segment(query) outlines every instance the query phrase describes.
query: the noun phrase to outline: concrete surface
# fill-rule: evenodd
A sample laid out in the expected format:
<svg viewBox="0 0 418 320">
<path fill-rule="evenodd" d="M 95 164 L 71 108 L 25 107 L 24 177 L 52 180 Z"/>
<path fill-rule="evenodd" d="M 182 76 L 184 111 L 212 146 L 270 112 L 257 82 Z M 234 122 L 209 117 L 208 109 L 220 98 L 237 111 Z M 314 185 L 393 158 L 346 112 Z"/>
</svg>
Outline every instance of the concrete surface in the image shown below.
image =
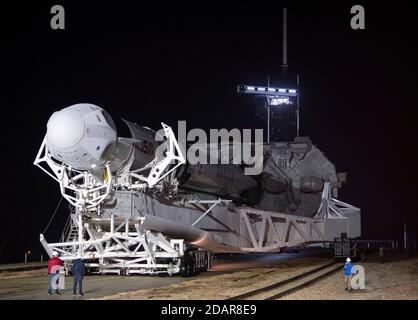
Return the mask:
<svg viewBox="0 0 418 320">
<path fill-rule="evenodd" d="M 313 248 L 294 253 L 270 254 L 243 254 L 223 255 L 218 257 L 214 262 L 212 269 L 208 272 L 204 272 L 193 278 L 185 278 L 178 276 L 129 276 L 99 275 L 86 276 L 83 282 L 85 297 L 73 297 L 72 292 L 72 276 L 66 277 L 65 288 L 61 296 L 56 295 L 48 296 L 47 291 L 48 282 L 45 269 L 45 276 L 36 276 L 8 279 L 0 279 L 0 300 L 22 299 L 37 300 L 41 299 L 56 300 L 98 298 L 122 292 L 136 291 L 142 289 L 156 288 L 184 282 L 192 279 L 196 279 L 254 268 L 270 267 L 288 260 L 304 257 L 321 255 L 325 250 Z"/>
<path fill-rule="evenodd" d="M 163 286 L 183 282 L 188 278 L 174 277 L 131 276 L 127 277 L 107 276 L 86 276 L 83 282 L 85 297 L 73 297 L 72 292 L 72 277 L 66 277 L 65 286 L 66 289 L 62 291 L 62 296 L 54 295 L 50 296 L 47 294 L 48 280 L 46 276 L 44 277 L 37 277 L 10 279 L 6 279 L 0 280 L 0 300 L 40 300 L 44 299 L 53 300 L 58 300 L 94 298 L 116 293 L 122 290 L 127 291 Z"/>
</svg>

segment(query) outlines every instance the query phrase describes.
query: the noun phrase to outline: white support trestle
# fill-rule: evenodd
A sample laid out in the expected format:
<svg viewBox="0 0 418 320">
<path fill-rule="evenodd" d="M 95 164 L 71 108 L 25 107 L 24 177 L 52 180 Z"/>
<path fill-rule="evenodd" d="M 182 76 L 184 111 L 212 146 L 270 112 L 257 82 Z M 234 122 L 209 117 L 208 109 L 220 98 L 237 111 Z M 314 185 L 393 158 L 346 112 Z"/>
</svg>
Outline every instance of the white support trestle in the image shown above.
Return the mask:
<svg viewBox="0 0 418 320">
<path fill-rule="evenodd" d="M 183 248 L 183 240 L 177 239 L 168 240 L 160 233 L 140 229 L 135 227 L 134 221 L 127 219 L 119 223 L 113 215 L 108 219 L 103 219 L 102 223 L 111 226 L 109 231 L 93 231 L 92 223 L 84 221 L 81 214 L 77 213 L 78 225 L 78 236 L 65 242 L 55 243 L 48 243 L 41 233 L 40 238 L 41 242 L 47 252 L 51 255 L 53 251 L 59 252 L 62 260 L 69 262 L 77 258 L 81 258 L 87 260 L 86 267 L 97 268 L 96 272 L 103 273 L 120 273 L 122 269 L 124 274 L 135 273 L 145 274 L 170 273 L 177 273 L 180 269 L 180 258 L 184 255 Z M 135 222 L 140 224 L 141 220 Z"/>
<path fill-rule="evenodd" d="M 360 209 L 331 197 L 331 188 L 330 183 L 326 182 L 322 194 L 322 198 L 320 206 L 316 214 L 312 217 L 297 216 L 286 213 L 271 212 L 267 211 L 244 207 L 239 209 L 241 224 L 241 234 L 248 234 L 250 245 L 241 249 L 250 252 L 268 252 L 272 251 L 277 252 L 287 247 L 299 246 L 300 244 L 308 245 L 312 243 L 321 243 L 330 241 L 327 231 L 327 219 L 344 221 L 347 226 L 348 215 L 360 214 Z"/>
<path fill-rule="evenodd" d="M 244 230 L 240 233 L 249 235 L 251 246 L 242 248 L 242 250 L 250 252 L 278 252 L 287 247 L 292 247 L 309 242 L 321 242 L 326 240 L 320 226 L 324 219 L 296 216 L 274 212 L 270 212 L 251 208 L 240 208 L 239 211 L 242 221 L 241 225 Z"/>
</svg>

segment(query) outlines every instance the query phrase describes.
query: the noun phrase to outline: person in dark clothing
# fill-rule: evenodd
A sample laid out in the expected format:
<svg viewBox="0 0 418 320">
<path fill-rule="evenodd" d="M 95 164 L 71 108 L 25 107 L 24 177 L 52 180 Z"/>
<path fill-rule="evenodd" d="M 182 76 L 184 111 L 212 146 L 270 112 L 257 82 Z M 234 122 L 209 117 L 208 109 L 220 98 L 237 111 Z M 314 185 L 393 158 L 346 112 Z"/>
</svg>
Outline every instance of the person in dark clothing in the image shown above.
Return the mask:
<svg viewBox="0 0 418 320">
<path fill-rule="evenodd" d="M 84 262 L 80 259 L 75 259 L 74 261 L 73 259 L 72 272 L 74 284 L 73 282 L 73 294 L 75 297 L 77 289 L 77 284 L 79 288 L 79 295 L 82 296 L 84 295 L 82 287 L 82 284 L 83 278 L 85 274 L 85 266 Z"/>
</svg>

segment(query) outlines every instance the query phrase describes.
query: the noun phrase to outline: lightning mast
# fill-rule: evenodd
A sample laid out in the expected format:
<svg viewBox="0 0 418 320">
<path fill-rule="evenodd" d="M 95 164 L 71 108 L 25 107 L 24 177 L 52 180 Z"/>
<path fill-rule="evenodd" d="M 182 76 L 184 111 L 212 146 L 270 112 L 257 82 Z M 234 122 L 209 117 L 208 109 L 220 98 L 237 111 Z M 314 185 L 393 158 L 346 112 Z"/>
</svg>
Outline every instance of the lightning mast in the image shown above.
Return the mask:
<svg viewBox="0 0 418 320">
<path fill-rule="evenodd" d="M 265 97 L 267 109 L 267 142 L 276 142 L 280 140 L 289 140 L 299 136 L 300 123 L 299 118 L 299 74 L 296 80 L 297 88 L 292 88 L 287 85 L 285 85 L 288 71 L 288 56 L 287 52 L 288 48 L 287 39 L 287 8 L 283 8 L 282 48 L 282 62 L 281 69 L 283 86 L 277 87 L 271 87 L 269 78 L 267 87 L 252 85 L 238 85 L 238 93 L 254 94 L 260 97 Z"/>
</svg>

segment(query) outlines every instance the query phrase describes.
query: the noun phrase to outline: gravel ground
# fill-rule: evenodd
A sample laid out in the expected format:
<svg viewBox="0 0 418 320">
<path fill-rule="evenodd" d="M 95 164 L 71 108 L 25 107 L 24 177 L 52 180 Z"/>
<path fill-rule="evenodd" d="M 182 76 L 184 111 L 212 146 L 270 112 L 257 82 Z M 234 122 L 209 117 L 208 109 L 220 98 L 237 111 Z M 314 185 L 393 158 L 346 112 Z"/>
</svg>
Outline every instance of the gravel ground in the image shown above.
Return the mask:
<svg viewBox="0 0 418 320">
<path fill-rule="evenodd" d="M 348 292 L 344 290 L 345 287 L 342 270 L 304 289 L 282 298 L 288 300 L 396 300 L 401 299 L 418 300 L 418 253 L 394 252 L 386 255 L 387 261 L 383 264 L 378 263 L 376 255 L 369 256 L 366 262 L 356 262 L 365 268 L 366 290 Z M 105 300 L 116 299 L 134 300 L 151 299 L 170 299 L 189 300 L 224 299 L 280 281 L 330 262 L 331 259 L 312 257 L 286 261 L 274 266 L 266 268 L 259 268 L 208 276 L 202 275 L 182 283 L 158 288 L 145 289 L 127 293 L 120 293 L 100 298 Z M 0 280 L 27 277 L 46 276 L 46 269 L 9 272 L 0 272 Z"/>
<path fill-rule="evenodd" d="M 262 268 L 252 269 L 207 277 L 198 277 L 186 282 L 165 287 L 141 290 L 127 293 L 121 293 L 104 297 L 100 299 L 109 300 L 117 299 L 132 300 L 155 299 L 168 299 L 191 300 L 195 299 L 202 300 L 213 300 L 224 299 L 258 288 L 263 287 L 268 285 L 322 265 L 332 261 L 332 259 L 312 257 L 292 260 L 284 262 L 269 268 Z"/>
<path fill-rule="evenodd" d="M 418 300 L 418 254 L 414 253 L 409 258 L 401 252 L 388 256 L 388 261 L 383 264 L 378 263 L 376 257 L 372 256 L 370 261 L 354 263 L 362 265 L 365 269 L 365 281 L 366 288 L 362 290 L 348 292 L 344 290 L 345 286 L 342 271 L 331 275 L 331 276 L 309 287 L 282 298 L 289 300 Z"/>
<path fill-rule="evenodd" d="M 369 256 L 366 262 L 356 262 L 365 268 L 366 290 L 348 292 L 344 290 L 345 286 L 342 270 L 304 289 L 282 298 L 289 300 L 371 300 L 418 299 L 418 252 L 412 253 L 395 252 L 386 255 L 387 261 L 383 264 L 378 263 L 376 255 Z M 183 283 L 159 288 L 148 289 L 112 295 L 101 298 L 107 300 L 115 299 L 134 300 L 152 299 L 207 300 L 211 299 L 215 300 L 224 299 L 280 281 L 330 262 L 330 259 L 318 258 L 304 258 L 285 262 L 274 267 L 253 269 L 208 277 L 199 277 Z"/>
</svg>

